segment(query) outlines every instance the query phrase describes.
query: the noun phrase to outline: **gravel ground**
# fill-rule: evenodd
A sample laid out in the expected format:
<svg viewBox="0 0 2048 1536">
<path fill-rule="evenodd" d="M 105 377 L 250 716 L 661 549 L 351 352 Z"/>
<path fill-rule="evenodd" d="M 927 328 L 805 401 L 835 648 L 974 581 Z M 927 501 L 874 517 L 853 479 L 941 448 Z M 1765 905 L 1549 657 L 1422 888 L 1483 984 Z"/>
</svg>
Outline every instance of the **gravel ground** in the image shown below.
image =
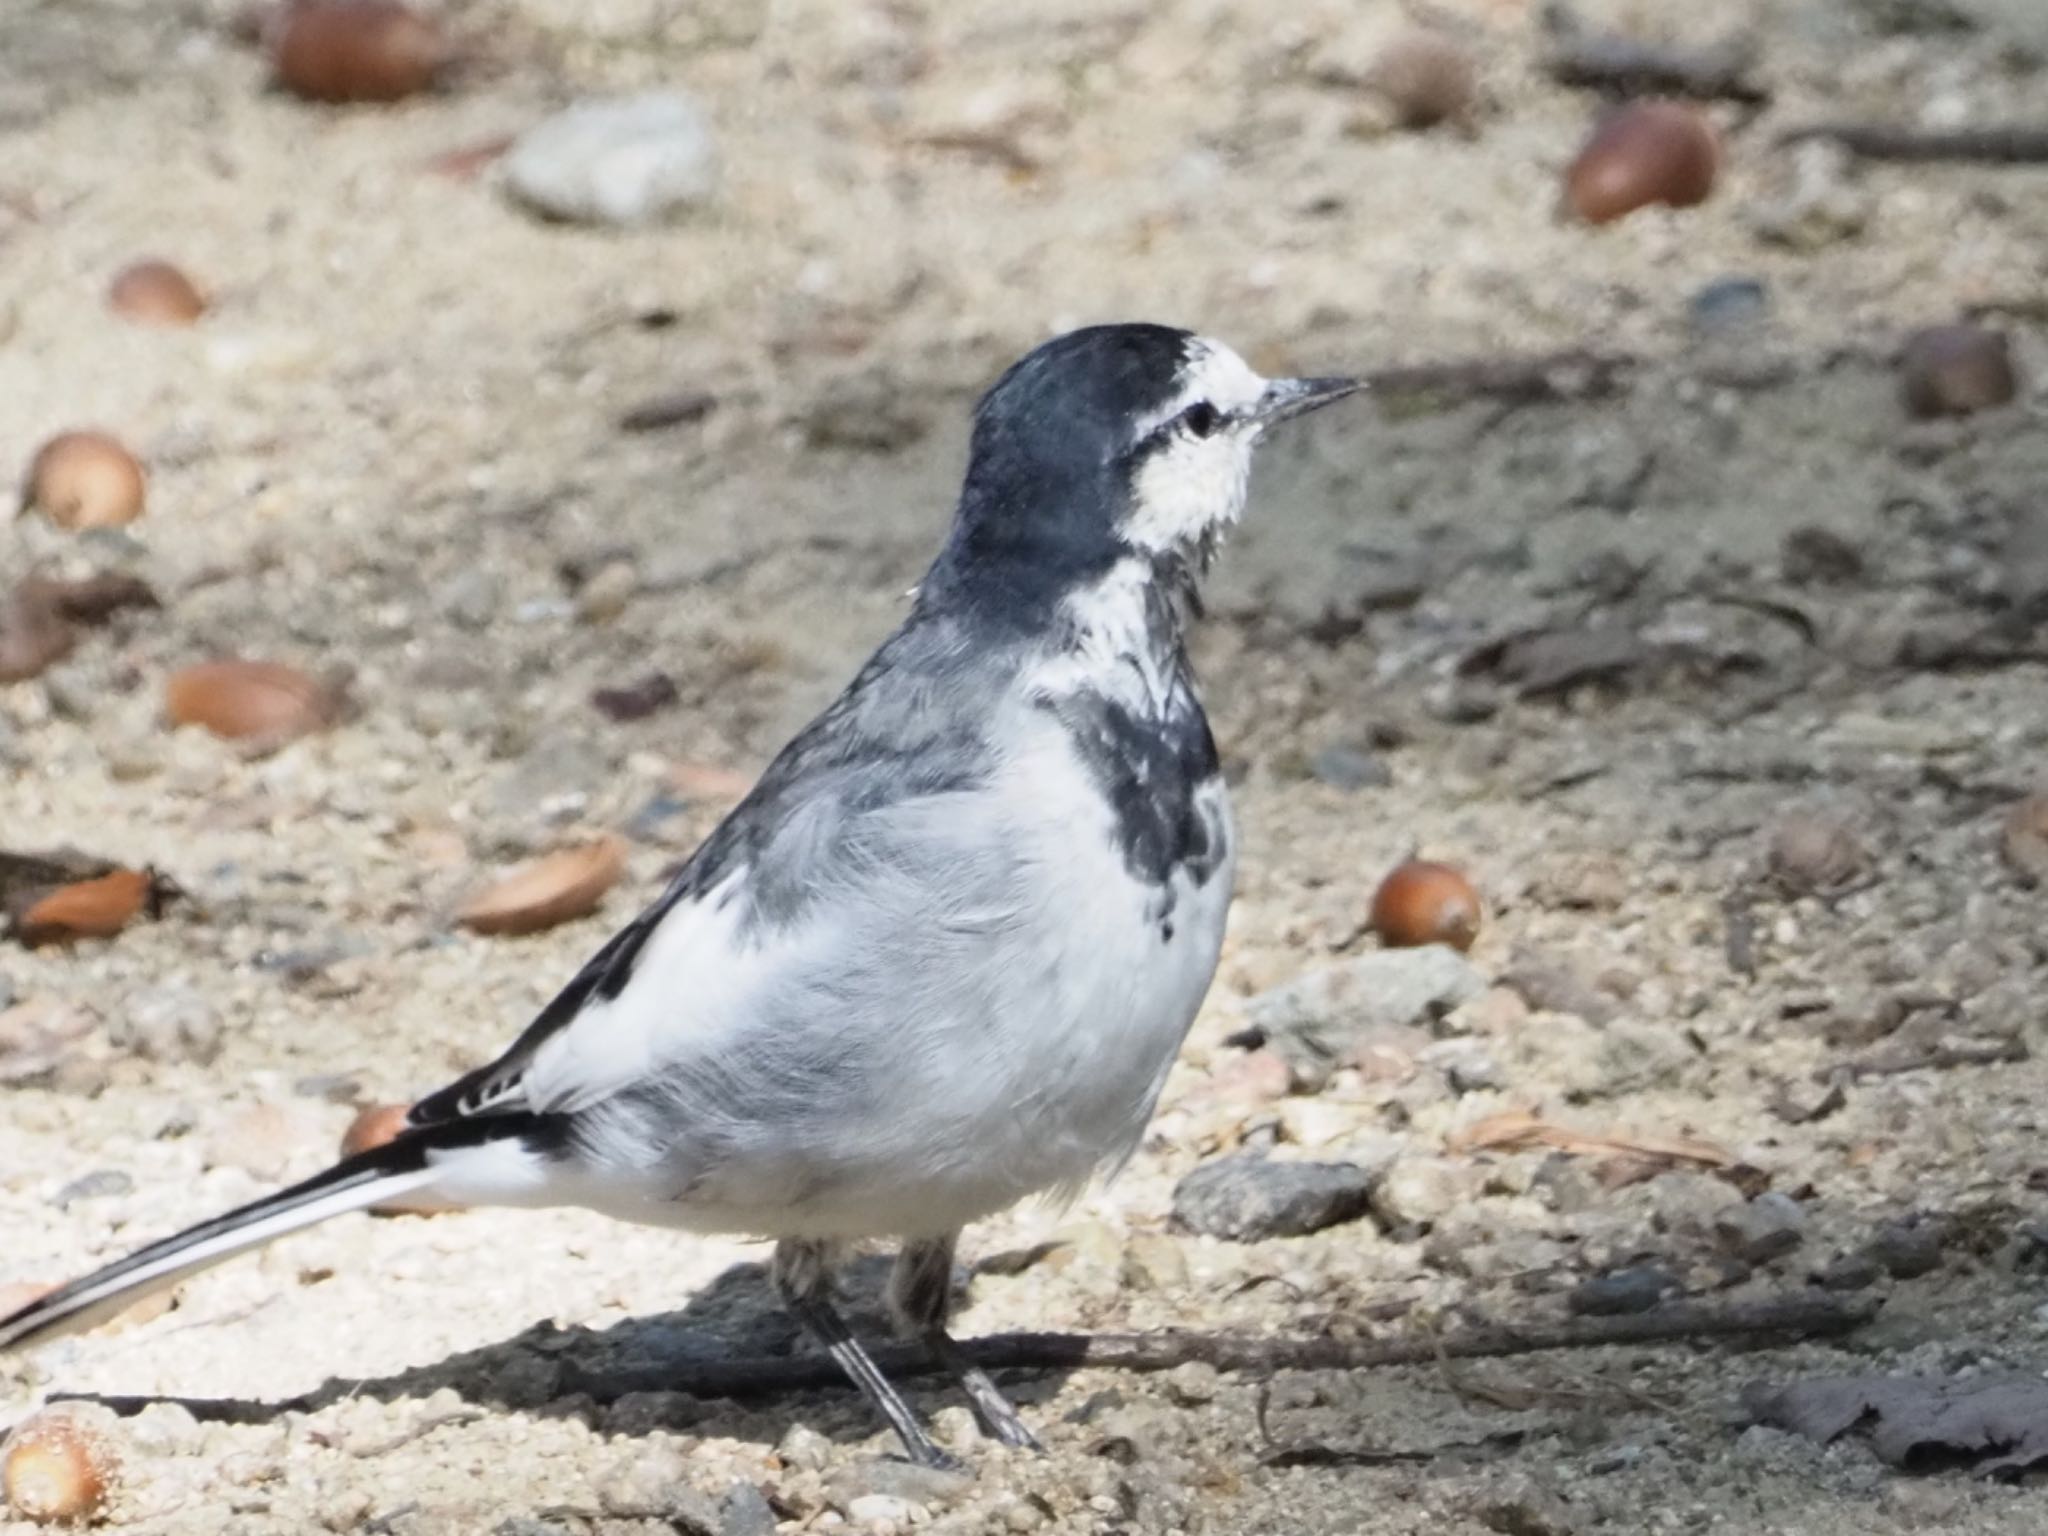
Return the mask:
<svg viewBox="0 0 2048 1536">
<path fill-rule="evenodd" d="M 1819 116 L 1941 124 L 2021 116 L 2040 95 L 2048 34 L 2028 3 L 1587 4 L 1589 20 L 1692 43 L 1748 28 L 1776 97 L 1758 114 L 1717 105 L 1729 146 L 1715 197 L 1592 232 L 1555 216 L 1556 184 L 1597 103 L 1549 80 L 1522 0 L 1441 0 L 1426 11 L 1478 59 L 1485 100 L 1473 132 L 1393 133 L 1360 76 L 1403 20 L 1390 6 L 870 4 L 468 0 L 447 12 L 477 51 L 449 91 L 388 108 L 316 109 L 267 90 L 223 3 L 62 0 L 0 15 L 0 464 L 82 423 L 118 432 L 150 466 L 150 513 L 128 530 L 63 536 L 32 517 L 0 527 L 1 570 L 140 574 L 165 606 L 121 616 L 40 678 L 0 687 L 5 847 L 73 846 L 170 873 L 190 898 L 109 942 L 0 954 L 1 1027 L 77 1033 L 48 1072 L 0 1091 L 0 1281 L 51 1281 L 321 1165 L 358 1103 L 408 1099 L 499 1048 L 886 632 L 943 526 L 973 390 L 1053 328 L 1145 316 L 1215 331 L 1267 369 L 1326 370 L 1585 345 L 1641 358 L 1611 389 L 1534 402 L 1436 392 L 1318 419 L 1274 448 L 1196 648 L 1247 842 L 1223 970 L 1145 1149 L 1120 1181 L 1066 1211 L 1020 1211 L 969 1234 L 962 1331 L 1219 1328 L 1364 1340 L 1563 1315 L 1586 1279 L 1647 1266 L 1703 1304 L 1804 1292 L 1884 1302 L 1876 1321 L 1836 1344 L 1603 1348 L 1372 1371 L 1026 1372 L 1011 1384 L 1051 1451 L 1028 1460 L 981 1445 L 946 1391 L 920 1388 L 973 1478 L 912 1477 L 849 1390 L 727 1401 L 585 1390 L 621 1361 L 712 1360 L 799 1347 L 762 1286 L 762 1248 L 623 1229 L 574 1212 L 345 1219 L 188 1282 L 163 1306 L 0 1366 L 0 1422 L 59 1392 L 314 1403 L 229 1424 L 160 1403 L 113 1425 L 126 1465 L 108 1520 L 150 1533 L 862 1530 L 1433 1533 L 2034 1531 L 2040 1493 L 1950 1468 L 1902 1476 L 1855 1435 L 1825 1447 L 1748 1420 L 1742 1386 L 1824 1373 L 2037 1371 L 2048 1346 L 2041 1189 L 2043 897 L 2000 857 L 2000 822 L 2043 773 L 2044 410 L 2038 394 L 1960 422 L 1909 423 L 1888 360 L 1902 331 L 1974 312 L 2010 329 L 2023 375 L 2042 375 L 2048 170 L 1894 165 L 1827 171 L 1848 224 L 1804 248 L 1760 235 L 1795 176 L 1777 130 Z M 692 90 L 720 140 L 720 190 L 678 223 L 628 232 L 545 224 L 435 157 L 501 139 L 576 98 L 655 85 Z M 1377 879 L 1411 851 L 1459 862 L 1487 901 L 1467 1002 L 1373 1027 L 1316 1091 L 1285 1092 L 1272 1056 L 1231 1044 L 1274 987 L 1375 951 L 1363 920 Z M 161 720 L 165 673 L 225 653 L 351 672 L 352 717 L 261 757 Z M 1170 1224 L 1179 1179 L 1237 1149 L 1364 1168 L 1369 1214 L 1305 1236 L 1230 1243 Z M 606 830 L 630 840 L 629 872 L 596 915 L 524 940 L 471 936 L 451 916 L 489 871 Z M 1730 1175 L 1549 1148 L 1469 1150 L 1458 1133 L 1514 1109 L 1591 1134 L 1704 1138 L 1744 1165 Z M 142 331 L 105 312 L 106 277 L 144 253 L 179 260 L 217 297 L 191 331 Z M 1700 319 L 1699 290 L 1733 274 L 1765 284 L 1768 313 L 1743 327 Z M 589 696 L 659 669 L 678 698 L 643 721 L 609 721 Z M 678 391 L 708 394 L 710 412 L 662 430 L 620 432 L 620 415 Z"/>
</svg>

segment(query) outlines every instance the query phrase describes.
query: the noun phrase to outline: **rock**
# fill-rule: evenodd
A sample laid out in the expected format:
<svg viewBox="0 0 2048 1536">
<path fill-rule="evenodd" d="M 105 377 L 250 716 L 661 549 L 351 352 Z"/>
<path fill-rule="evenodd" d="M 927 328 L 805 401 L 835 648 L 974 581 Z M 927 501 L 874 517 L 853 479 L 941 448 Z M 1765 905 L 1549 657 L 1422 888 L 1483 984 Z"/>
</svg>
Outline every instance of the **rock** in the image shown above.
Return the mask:
<svg viewBox="0 0 2048 1536">
<path fill-rule="evenodd" d="M 1680 1289 L 1676 1278 L 1664 1270 L 1651 1266 L 1635 1266 L 1591 1277 L 1575 1288 L 1567 1301 L 1572 1312 L 1592 1316 L 1611 1316 L 1635 1314 L 1651 1310 L 1669 1293 Z"/>
<path fill-rule="evenodd" d="M 221 1021 L 211 1003 L 198 991 L 180 984 L 146 988 L 130 995 L 109 1023 L 110 1043 L 156 1063 L 192 1062 L 201 1065 L 211 1064 L 221 1052 L 223 1031 Z"/>
<path fill-rule="evenodd" d="M 1131 1238 L 1122 1255 L 1122 1276 L 1124 1283 L 1134 1289 L 1154 1291 L 1174 1291 L 1185 1285 L 1188 1277 L 1187 1262 L 1180 1243 L 1171 1237 L 1157 1234 L 1145 1234 Z"/>
<path fill-rule="evenodd" d="M 1213 1364 L 1203 1361 L 1189 1361 L 1175 1367 L 1166 1374 L 1165 1385 L 1170 1395 L 1183 1406 L 1195 1406 L 1211 1402 L 1221 1391 L 1221 1374 Z"/>
<path fill-rule="evenodd" d="M 1310 758 L 1309 769 L 1318 780 L 1339 790 L 1350 791 L 1389 786 L 1393 781 L 1391 772 L 1381 760 L 1367 751 L 1343 744 L 1333 744 L 1318 751 Z"/>
<path fill-rule="evenodd" d="M 1372 952 L 1343 963 L 1317 969 L 1249 1001 L 1247 1021 L 1288 1064 L 1298 1087 L 1311 1091 L 1326 1083 L 1336 1066 L 1352 1056 L 1361 1037 L 1375 1026 L 1416 1024 L 1433 1020 L 1486 990 L 1486 979 L 1465 957 L 1446 945 L 1423 946 Z"/>
<path fill-rule="evenodd" d="M 620 559 L 607 562 L 594 571 L 579 587 L 576 596 L 577 615 L 587 624 L 607 624 L 622 614 L 640 589 L 640 578 L 632 561 Z"/>
<path fill-rule="evenodd" d="M 1802 1243 L 1808 1219 L 1802 1206 L 1788 1196 L 1776 1191 L 1768 1191 L 1722 1213 L 1714 1223 L 1715 1236 L 1726 1252 L 1748 1264 L 1763 1264 L 1790 1252 Z"/>
<path fill-rule="evenodd" d="M 497 574 L 488 567 L 480 564 L 468 567 L 442 586 L 437 596 L 437 605 L 442 614 L 457 627 L 468 630 L 481 630 L 497 619 L 504 601 L 503 585 Z"/>
<path fill-rule="evenodd" d="M 1429 1157 L 1397 1157 L 1373 1185 L 1370 1201 L 1371 1213 L 1389 1229 L 1413 1228 L 1426 1230 L 1468 1202 L 1476 1192 L 1474 1176 L 1469 1166 Z"/>
<path fill-rule="evenodd" d="M 1506 1487 L 1479 1494 L 1467 1505 L 1471 1518 L 1481 1527 L 1500 1536 L 1577 1536 L 1584 1527 L 1560 1492 L 1531 1480 L 1517 1479 Z"/>
<path fill-rule="evenodd" d="M 681 1536 L 719 1536 L 721 1521 L 718 1504 L 688 1484 L 689 1462 L 679 1450 L 666 1446 L 645 1449 L 611 1474 L 597 1487 L 598 1502 L 606 1514 L 622 1518 L 660 1520 Z"/>
<path fill-rule="evenodd" d="M 934 1411 L 930 1420 L 930 1432 L 936 1443 L 957 1453 L 970 1453 L 981 1445 L 986 1438 L 971 1410 L 958 1404 L 949 1404 Z"/>
<path fill-rule="evenodd" d="M 1924 1220 L 1886 1222 L 1866 1250 L 1870 1259 L 1893 1278 L 1908 1279 L 1920 1277 L 1939 1267 L 1942 1260 L 1945 1236 L 1938 1223 Z"/>
<path fill-rule="evenodd" d="M 679 1429 L 699 1422 L 706 1414 L 703 1400 L 683 1393 L 665 1391 L 628 1392 L 610 1404 L 602 1415 L 605 1433 L 640 1440 L 655 1431 Z"/>
<path fill-rule="evenodd" d="M 79 1201 L 113 1197 L 130 1193 L 134 1188 L 134 1181 L 130 1175 L 118 1169 L 103 1169 L 88 1173 L 66 1184 L 51 1197 L 50 1203 L 63 1211 Z"/>
<path fill-rule="evenodd" d="M 1682 1032 L 1670 1026 L 1617 1020 L 1602 1031 L 1595 1055 L 1597 1083 L 1587 1085 L 1585 1092 L 1613 1096 L 1672 1086 L 1698 1061 L 1698 1050 Z"/>
<path fill-rule="evenodd" d="M 1882 1273 L 1880 1266 L 1866 1253 L 1853 1253 L 1839 1256 L 1817 1272 L 1813 1279 L 1823 1288 L 1838 1291 L 1852 1291 L 1864 1289 L 1875 1283 Z"/>
<path fill-rule="evenodd" d="M 719 1503 L 720 1536 L 774 1536 L 778 1522 L 775 1511 L 759 1488 L 751 1482 L 737 1480 Z"/>
<path fill-rule="evenodd" d="M 501 163 L 506 185 L 515 198 L 548 216 L 569 221 L 620 226 L 649 224 L 709 198 L 718 184 L 718 164 L 711 130 L 693 98 L 675 89 L 580 102 L 524 132 Z"/>
<path fill-rule="evenodd" d="M 820 1471 L 828 1464 L 832 1453 L 832 1442 L 821 1433 L 800 1422 L 791 1425 L 775 1448 L 775 1455 L 786 1468 L 802 1471 Z"/>
<path fill-rule="evenodd" d="M 975 1480 L 964 1471 L 920 1466 L 906 1461 L 890 1459 L 857 1462 L 841 1468 L 828 1479 L 824 1493 L 834 1506 L 850 1513 L 851 1505 L 865 1497 L 880 1497 L 936 1509 L 956 1501 L 972 1490 Z"/>
<path fill-rule="evenodd" d="M 1205 1164 L 1182 1179 L 1173 1194 L 1173 1220 L 1183 1230 L 1239 1241 L 1303 1235 L 1359 1217 L 1367 1212 L 1376 1175 L 1372 1170 L 1350 1163 L 1279 1162 L 1242 1155 Z"/>
<path fill-rule="evenodd" d="M 1769 293 L 1763 281 L 1749 276 L 1730 276 L 1711 281 L 1695 291 L 1687 300 L 1687 318 L 1692 331 L 1699 337 L 1725 337 L 1731 333 L 1749 331 L 1767 321 L 1770 311 Z"/>
<path fill-rule="evenodd" d="M 1765 241 L 1807 254 L 1861 234 L 1868 222 L 1873 205 L 1870 193 L 1850 181 L 1854 157 L 1839 145 L 1816 138 L 1792 145 L 1778 193 L 1748 210 L 1747 219 L 1752 232 Z"/>
<path fill-rule="evenodd" d="M 844 1507 L 843 1513 L 855 1524 L 865 1526 L 887 1525 L 900 1530 L 910 1523 L 912 1505 L 903 1500 L 883 1495 L 864 1495 L 850 1500 Z"/>
</svg>

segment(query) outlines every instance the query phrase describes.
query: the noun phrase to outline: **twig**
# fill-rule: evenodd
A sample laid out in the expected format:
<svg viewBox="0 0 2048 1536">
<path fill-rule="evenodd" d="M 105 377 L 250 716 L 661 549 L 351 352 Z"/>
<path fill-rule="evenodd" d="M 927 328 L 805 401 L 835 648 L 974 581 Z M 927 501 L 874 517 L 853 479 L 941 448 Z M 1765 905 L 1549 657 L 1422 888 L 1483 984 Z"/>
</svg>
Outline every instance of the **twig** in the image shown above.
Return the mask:
<svg viewBox="0 0 2048 1536">
<path fill-rule="evenodd" d="M 962 1342 L 967 1357 L 985 1369 L 1102 1369 L 1157 1373 L 1191 1362 L 1207 1362 L 1222 1371 L 1365 1370 L 1434 1363 L 1441 1359 L 1505 1357 L 1530 1353 L 1725 1338 L 1807 1338 L 1841 1335 L 1865 1324 L 1876 1312 L 1875 1301 L 1795 1294 L 1725 1307 L 1682 1302 L 1632 1316 L 1578 1317 L 1521 1324 L 1480 1324 L 1454 1333 L 1381 1341 L 1180 1331 L 1134 1334 L 1013 1333 Z M 557 1354 L 562 1367 L 556 1395 L 586 1394 L 601 1404 L 638 1392 L 671 1391 L 701 1398 L 756 1397 L 844 1384 L 838 1367 L 826 1356 L 761 1357 L 624 1366 L 582 1366 Z M 130 1415 L 158 1402 L 174 1401 L 205 1422 L 264 1423 L 286 1412 L 307 1412 L 366 1389 L 365 1383 L 331 1381 L 312 1392 L 275 1402 L 86 1394 L 73 1395 Z M 933 1374 L 942 1369 L 917 1346 L 897 1345 L 872 1351 L 878 1365 L 891 1378 Z"/>
<path fill-rule="evenodd" d="M 1790 129 L 1778 141 L 1786 145 L 1816 139 L 1828 139 L 1865 158 L 1912 162 L 1960 161 L 2002 164 L 2048 163 L 2048 125 L 2021 124 L 1937 130 L 1924 130 L 1887 124 L 1860 122 L 1826 122 Z"/>
<path fill-rule="evenodd" d="M 1770 99 L 1769 91 L 1752 78 L 1753 51 L 1739 42 L 1726 42 L 1699 49 L 1684 49 L 1654 44 L 1606 32 L 1567 34 L 1546 57 L 1545 66 L 1551 77 L 1566 86 L 1598 89 L 1622 95 L 1673 94 L 1702 99 L 1726 99 L 1750 105 L 1761 105 Z"/>
<path fill-rule="evenodd" d="M 1491 398 L 1530 402 L 1603 396 L 1616 392 L 1621 375 L 1641 362 L 1629 354 L 1601 353 L 1577 348 L 1522 356 L 1489 356 L 1383 368 L 1364 375 L 1370 391 L 1378 395 L 1443 395 L 1458 398 Z"/>
</svg>

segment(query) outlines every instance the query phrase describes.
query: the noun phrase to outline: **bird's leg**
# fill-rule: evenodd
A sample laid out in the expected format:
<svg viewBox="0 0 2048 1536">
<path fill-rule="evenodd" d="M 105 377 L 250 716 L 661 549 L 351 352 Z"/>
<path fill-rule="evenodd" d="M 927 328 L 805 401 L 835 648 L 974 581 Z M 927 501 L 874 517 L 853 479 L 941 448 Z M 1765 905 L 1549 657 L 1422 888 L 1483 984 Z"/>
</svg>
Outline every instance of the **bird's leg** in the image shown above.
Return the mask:
<svg viewBox="0 0 2048 1536">
<path fill-rule="evenodd" d="M 831 1247 L 825 1243 L 788 1239 L 777 1244 L 771 1266 L 773 1281 L 784 1304 L 801 1325 L 825 1347 L 829 1355 L 895 1431 L 912 1461 L 925 1466 L 951 1468 L 958 1466 L 956 1460 L 932 1442 L 908 1406 L 853 1335 L 831 1300 Z"/>
<path fill-rule="evenodd" d="M 922 1341 L 937 1361 L 963 1387 L 983 1428 L 1001 1444 L 1020 1449 L 1043 1450 L 1038 1441 L 986 1372 L 969 1359 L 945 1329 L 950 1308 L 952 1275 L 957 1232 L 941 1238 L 907 1241 L 899 1253 L 890 1281 L 889 1299 L 892 1312 L 905 1333 Z"/>
</svg>

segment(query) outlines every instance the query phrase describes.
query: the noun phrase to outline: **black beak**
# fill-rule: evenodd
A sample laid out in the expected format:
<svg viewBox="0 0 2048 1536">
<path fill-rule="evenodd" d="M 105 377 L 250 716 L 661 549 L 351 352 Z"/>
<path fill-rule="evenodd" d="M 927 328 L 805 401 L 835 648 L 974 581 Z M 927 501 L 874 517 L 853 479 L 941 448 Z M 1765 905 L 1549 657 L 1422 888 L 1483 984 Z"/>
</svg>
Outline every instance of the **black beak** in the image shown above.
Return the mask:
<svg viewBox="0 0 2048 1536">
<path fill-rule="evenodd" d="M 1253 419 L 1263 426 L 1305 414 L 1364 389 L 1365 381 L 1355 378 L 1326 377 L 1322 378 L 1282 379 L 1270 381 L 1251 412 Z"/>
</svg>

